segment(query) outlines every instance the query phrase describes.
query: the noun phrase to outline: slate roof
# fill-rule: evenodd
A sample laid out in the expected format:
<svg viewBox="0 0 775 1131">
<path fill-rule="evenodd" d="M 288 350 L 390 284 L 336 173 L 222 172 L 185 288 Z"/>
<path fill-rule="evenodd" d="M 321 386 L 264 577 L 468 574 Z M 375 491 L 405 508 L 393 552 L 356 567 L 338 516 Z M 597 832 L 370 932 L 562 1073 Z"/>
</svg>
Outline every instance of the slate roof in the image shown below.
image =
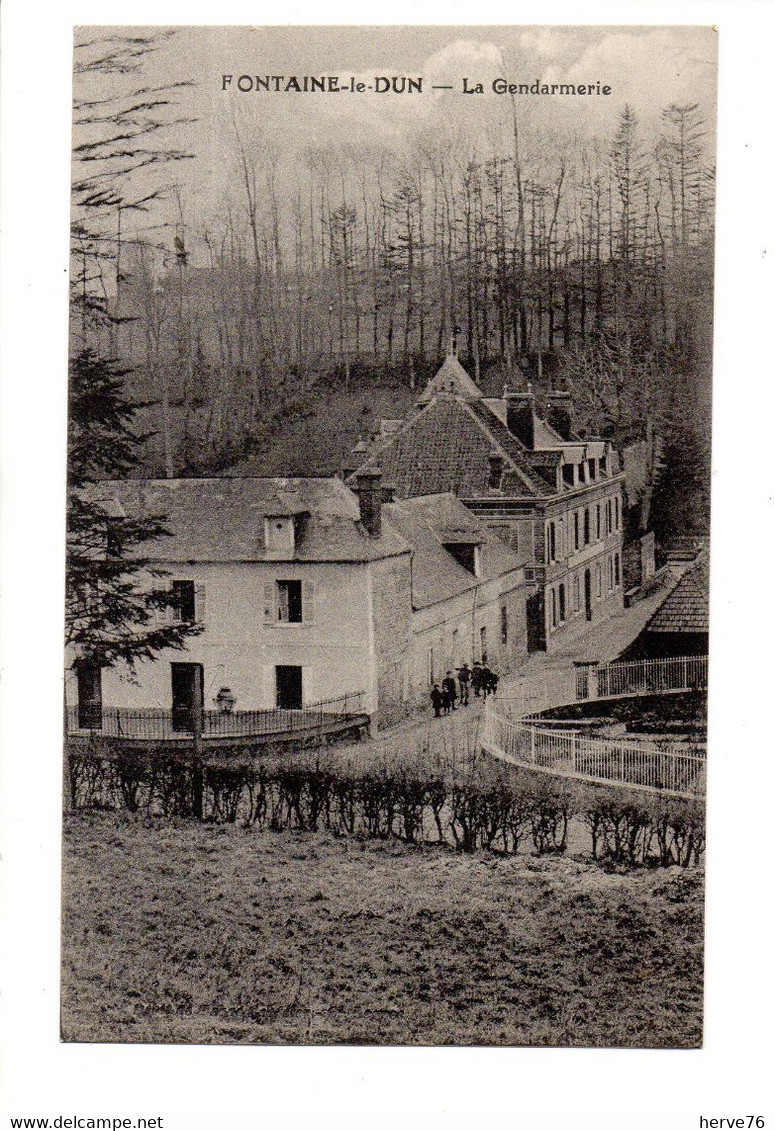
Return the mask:
<svg viewBox="0 0 775 1131">
<path fill-rule="evenodd" d="M 437 372 L 428 382 L 423 392 L 418 399 L 417 403 L 420 407 L 430 402 L 432 398 L 440 393 L 458 396 L 468 399 L 479 399 L 483 396 L 479 387 L 466 371 L 455 355 L 449 354 Z"/>
<path fill-rule="evenodd" d="M 394 435 L 371 448 L 362 470 L 382 469 L 384 480 L 395 486 L 398 496 L 404 498 L 450 492 L 462 498 L 476 498 L 491 494 L 489 487 L 490 455 L 498 452 L 504 459 L 503 493 L 518 496 L 550 495 L 556 492 L 554 485 L 531 467 L 526 450 L 482 400 L 471 400 L 439 394 Z"/>
<path fill-rule="evenodd" d="M 223 562 L 268 560 L 264 540 L 264 517 L 285 514 L 298 515 L 294 561 L 342 561 L 365 562 L 408 552 L 409 544 L 386 522 L 379 538 L 370 537 L 360 524 L 358 498 L 337 478 L 238 478 L 220 477 L 176 479 L 103 481 L 90 489 L 91 496 L 110 508 L 120 507 L 126 515 L 162 515 L 172 535 L 140 547 L 141 556 L 157 561 Z"/>
<path fill-rule="evenodd" d="M 676 585 L 653 615 L 643 631 L 650 633 L 679 633 L 683 634 L 704 633 L 709 632 L 709 561 L 707 553 L 701 553 L 695 562 L 681 577 Z"/>
<path fill-rule="evenodd" d="M 485 582 L 521 568 L 521 561 L 497 536 L 493 534 L 450 492 L 397 501 L 383 506 L 383 515 L 413 549 L 412 572 L 412 607 L 418 609 L 463 593 Z M 458 562 L 444 546 L 444 542 L 466 542 L 477 541 L 480 545 L 480 577 L 476 576 Z M 524 579 L 515 576 L 515 584 Z"/>
</svg>

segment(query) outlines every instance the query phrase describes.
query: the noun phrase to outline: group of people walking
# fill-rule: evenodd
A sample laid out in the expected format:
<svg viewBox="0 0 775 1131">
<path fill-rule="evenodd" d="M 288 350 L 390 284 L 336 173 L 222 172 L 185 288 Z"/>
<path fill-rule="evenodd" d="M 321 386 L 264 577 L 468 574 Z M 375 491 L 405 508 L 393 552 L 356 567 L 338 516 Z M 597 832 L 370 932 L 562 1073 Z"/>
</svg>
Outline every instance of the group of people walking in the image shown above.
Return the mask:
<svg viewBox="0 0 775 1131">
<path fill-rule="evenodd" d="M 476 660 L 471 669 L 466 662 L 456 670 L 456 676 L 449 669 L 440 684 L 434 683 L 430 695 L 435 717 L 448 714 L 459 706 L 467 706 L 470 701 L 470 690 L 477 697 L 485 697 L 496 692 L 499 676 L 490 669 L 485 660 Z"/>
</svg>

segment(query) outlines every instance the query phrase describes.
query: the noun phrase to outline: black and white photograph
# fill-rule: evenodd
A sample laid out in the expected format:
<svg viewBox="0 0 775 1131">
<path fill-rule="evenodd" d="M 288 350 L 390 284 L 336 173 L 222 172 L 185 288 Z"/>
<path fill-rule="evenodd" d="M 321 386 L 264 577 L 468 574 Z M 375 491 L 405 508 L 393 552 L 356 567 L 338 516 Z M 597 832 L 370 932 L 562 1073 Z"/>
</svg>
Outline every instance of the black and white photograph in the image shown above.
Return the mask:
<svg viewBox="0 0 775 1131">
<path fill-rule="evenodd" d="M 92 27 L 75 29 L 67 517 L 61 1037 L 64 1041 L 695 1048 L 702 1039 L 716 60 L 716 31 L 704 27 L 344 28 Z"/>
<path fill-rule="evenodd" d="M 504 1127 L 504 1131 L 764 1131 L 772 1125 L 771 645 L 772 484 L 770 347 L 772 298 L 771 12 L 763 0 L 597 0 L 588 6 L 398 1 L 366 11 L 344 0 L 286 5 L 75 0 L 32 6 L 6 0 L 0 29 L 0 1124 L 58 1131 L 230 1131 Z"/>
</svg>

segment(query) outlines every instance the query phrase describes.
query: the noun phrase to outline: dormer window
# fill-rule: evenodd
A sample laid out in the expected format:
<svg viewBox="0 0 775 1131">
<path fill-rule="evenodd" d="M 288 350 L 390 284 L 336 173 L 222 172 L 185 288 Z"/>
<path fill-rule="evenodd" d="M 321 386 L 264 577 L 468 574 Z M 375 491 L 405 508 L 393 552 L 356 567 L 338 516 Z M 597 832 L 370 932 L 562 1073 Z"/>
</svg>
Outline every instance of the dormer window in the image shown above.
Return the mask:
<svg viewBox="0 0 775 1131">
<path fill-rule="evenodd" d="M 267 556 L 293 557 L 295 549 L 295 524 L 293 515 L 279 515 L 277 516 L 266 516 L 264 520 L 264 534 Z"/>
<path fill-rule="evenodd" d="M 481 576 L 480 553 L 480 547 L 476 543 L 470 542 L 450 543 L 444 543 L 444 547 L 461 566 L 477 577 Z"/>
</svg>

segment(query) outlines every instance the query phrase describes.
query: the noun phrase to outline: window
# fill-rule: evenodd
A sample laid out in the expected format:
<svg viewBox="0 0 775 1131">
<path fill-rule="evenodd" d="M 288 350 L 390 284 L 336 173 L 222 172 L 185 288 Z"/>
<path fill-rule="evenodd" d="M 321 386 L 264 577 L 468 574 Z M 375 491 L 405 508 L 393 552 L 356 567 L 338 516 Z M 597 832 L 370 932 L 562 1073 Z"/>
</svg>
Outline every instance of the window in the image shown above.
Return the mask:
<svg viewBox="0 0 775 1131">
<path fill-rule="evenodd" d="M 609 591 L 612 591 L 614 586 L 614 572 L 613 559 L 609 556 L 607 561 L 608 583 L 608 587 Z"/>
<path fill-rule="evenodd" d="M 598 563 L 596 566 L 596 593 L 597 597 L 602 597 L 602 566 Z"/>
<path fill-rule="evenodd" d="M 559 619 L 561 623 L 565 621 L 566 617 L 566 598 L 565 585 L 561 583 L 558 590 L 559 596 Z"/>
<path fill-rule="evenodd" d="M 302 623 L 302 583 L 298 580 L 282 580 L 277 582 L 277 620 L 282 623 Z"/>
<path fill-rule="evenodd" d="M 193 580 L 173 580 L 172 584 L 173 606 L 174 614 L 177 620 L 186 623 L 194 623 L 196 619 L 196 599 L 195 584 Z"/>
<path fill-rule="evenodd" d="M 606 503 L 606 533 L 610 535 L 613 527 L 612 520 L 612 509 L 611 500 L 609 499 Z"/>
<path fill-rule="evenodd" d="M 614 557 L 614 582 L 617 588 L 620 584 L 621 577 L 620 562 L 620 556 L 617 552 Z"/>
<path fill-rule="evenodd" d="M 444 543 L 445 548 L 459 564 L 475 576 L 479 576 L 480 571 L 479 564 L 479 547 L 474 543 Z"/>
<path fill-rule="evenodd" d="M 550 522 L 548 526 L 548 558 L 550 562 L 554 562 L 556 559 L 556 530 L 554 522 Z"/>
<path fill-rule="evenodd" d="M 600 541 L 601 535 L 601 507 L 599 503 L 596 506 L 596 539 Z"/>
<path fill-rule="evenodd" d="M 452 642 L 451 665 L 453 668 L 457 668 L 457 663 L 459 656 L 459 629 L 455 628 L 452 633 Z"/>
<path fill-rule="evenodd" d="M 553 588 L 551 591 L 551 626 L 553 629 L 557 627 L 557 597 L 556 592 Z"/>
<path fill-rule="evenodd" d="M 620 524 L 620 507 L 619 498 L 618 495 L 615 499 L 615 528 L 618 532 Z"/>
<path fill-rule="evenodd" d="M 586 465 L 583 460 L 578 463 L 578 475 L 580 483 L 586 483 Z"/>
<path fill-rule="evenodd" d="M 580 583 L 579 576 L 575 574 L 573 582 L 573 608 L 575 612 L 580 611 Z"/>
<path fill-rule="evenodd" d="M 589 545 L 590 541 L 590 515 L 589 510 L 587 507 L 584 511 L 584 545 Z"/>
<path fill-rule="evenodd" d="M 487 632 L 485 626 L 480 626 L 480 657 L 483 662 L 486 662 L 487 656 Z"/>
<path fill-rule="evenodd" d="M 579 517 L 578 512 L 574 512 L 573 517 L 574 539 L 574 549 L 578 551 L 580 545 Z"/>
<path fill-rule="evenodd" d="M 508 610 L 506 606 L 501 606 L 501 612 L 500 622 L 501 626 L 501 643 L 505 646 L 508 642 Z"/>
<path fill-rule="evenodd" d="M 565 463 L 562 467 L 562 471 L 563 483 L 567 486 L 572 487 L 573 485 L 574 477 L 573 464 Z"/>
<path fill-rule="evenodd" d="M 596 478 L 596 460 L 591 458 L 589 461 L 589 475 L 590 481 L 594 481 Z"/>
</svg>

